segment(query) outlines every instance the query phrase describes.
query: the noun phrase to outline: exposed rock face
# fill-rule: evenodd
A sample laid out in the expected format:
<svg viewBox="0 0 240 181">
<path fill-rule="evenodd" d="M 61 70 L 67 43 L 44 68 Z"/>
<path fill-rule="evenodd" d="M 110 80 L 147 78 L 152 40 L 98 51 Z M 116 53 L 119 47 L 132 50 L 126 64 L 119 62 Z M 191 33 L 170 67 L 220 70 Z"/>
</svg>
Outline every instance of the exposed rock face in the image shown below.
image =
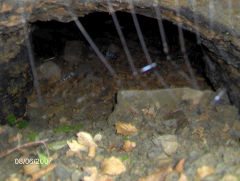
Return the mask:
<svg viewBox="0 0 240 181">
<path fill-rule="evenodd" d="M 240 107 L 240 28 L 240 2 L 228 0 L 220 0 L 216 1 L 208 0 L 201 1 L 187 0 L 175 1 L 177 0 L 163 0 L 159 1 L 149 0 L 132 0 L 136 8 L 136 13 L 155 18 L 154 4 L 160 7 L 162 18 L 170 21 L 176 24 L 182 23 L 183 28 L 193 32 L 199 33 L 203 46 L 206 47 L 206 53 L 209 57 L 206 61 L 206 74 L 215 87 L 227 87 L 230 99 L 236 106 Z M 27 59 L 27 56 L 21 61 L 15 58 L 21 54 L 23 54 L 22 50 L 24 46 L 24 37 L 23 24 L 24 20 L 28 23 L 39 20 L 43 21 L 56 20 L 62 22 L 68 22 L 74 19 L 69 13 L 68 8 L 72 9 L 78 18 L 92 12 L 101 11 L 108 12 L 107 0 L 77 0 L 73 1 L 61 0 L 26 0 L 22 1 L 14 0 L 0 0 L 0 68 L 4 67 L 5 71 L 1 71 L 0 76 L 1 85 L 0 92 L 0 97 L 12 97 L 6 91 L 10 86 L 10 80 L 14 80 L 16 77 L 20 79 L 23 72 L 26 72 L 26 69 L 21 69 L 17 76 L 9 74 L 8 66 L 11 62 L 16 64 Z M 130 7 L 127 0 L 115 0 L 111 2 L 116 11 L 130 11 Z M 7 112 L 0 119 L 4 119 L 7 113 L 12 109 L 5 107 L 1 99 L 0 104 L 1 109 Z M 5 79 L 9 81 L 3 83 Z M 178 2 L 179 6 L 175 3 Z"/>
<path fill-rule="evenodd" d="M 14 58 L 13 58 L 6 63 L 1 63 L 0 66 L 0 123 L 6 123 L 7 117 L 8 115 L 13 114 L 17 117 L 21 116 L 24 114 L 25 110 L 25 105 L 27 101 L 26 97 L 29 92 L 31 91 L 33 86 L 32 79 L 31 71 L 29 63 L 27 56 L 26 48 L 24 46 L 21 50 L 21 54 L 19 54 Z"/>
</svg>

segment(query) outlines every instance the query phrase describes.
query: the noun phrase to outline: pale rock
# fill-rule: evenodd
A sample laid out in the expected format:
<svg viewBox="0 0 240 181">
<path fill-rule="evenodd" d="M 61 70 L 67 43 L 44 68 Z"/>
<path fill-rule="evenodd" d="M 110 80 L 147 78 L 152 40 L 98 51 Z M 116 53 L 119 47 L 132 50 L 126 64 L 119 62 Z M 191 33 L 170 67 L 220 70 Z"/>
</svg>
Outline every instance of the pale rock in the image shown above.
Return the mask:
<svg viewBox="0 0 240 181">
<path fill-rule="evenodd" d="M 51 61 L 47 61 L 49 62 L 46 62 L 40 65 L 37 69 L 38 80 L 49 80 L 54 77 L 56 80 L 60 80 L 61 78 L 61 70 L 59 66 L 55 63 Z"/>
<path fill-rule="evenodd" d="M 159 137 L 153 139 L 153 143 L 158 146 L 162 145 L 160 146 L 162 147 L 164 152 L 168 155 L 170 155 L 176 152 L 178 148 L 179 144 L 177 140 L 177 139 L 176 135 L 165 135 L 161 136 L 157 136 Z"/>
</svg>

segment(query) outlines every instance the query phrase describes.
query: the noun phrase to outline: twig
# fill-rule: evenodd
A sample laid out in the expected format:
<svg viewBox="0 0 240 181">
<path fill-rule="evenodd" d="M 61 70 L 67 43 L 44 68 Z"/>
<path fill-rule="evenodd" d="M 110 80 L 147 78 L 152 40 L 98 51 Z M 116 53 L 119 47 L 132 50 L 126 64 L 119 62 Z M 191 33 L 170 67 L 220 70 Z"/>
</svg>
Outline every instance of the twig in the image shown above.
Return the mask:
<svg viewBox="0 0 240 181">
<path fill-rule="evenodd" d="M 12 149 L 6 152 L 0 154 L 0 159 L 12 153 L 13 152 L 22 148 L 24 148 L 37 145 L 41 144 L 45 144 L 46 141 L 47 143 L 48 139 L 46 139 L 44 140 L 38 141 L 26 143 L 22 145 L 19 145 Z"/>
</svg>

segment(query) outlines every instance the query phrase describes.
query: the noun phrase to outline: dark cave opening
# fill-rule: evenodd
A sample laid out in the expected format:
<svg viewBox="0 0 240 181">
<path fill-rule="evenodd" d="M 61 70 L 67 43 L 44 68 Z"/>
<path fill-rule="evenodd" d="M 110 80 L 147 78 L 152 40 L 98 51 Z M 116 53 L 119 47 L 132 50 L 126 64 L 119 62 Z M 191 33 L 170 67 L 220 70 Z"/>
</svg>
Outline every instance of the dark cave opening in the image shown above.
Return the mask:
<svg viewBox="0 0 240 181">
<path fill-rule="evenodd" d="M 43 22 L 38 21 L 32 24 L 33 29 L 31 37 L 35 55 L 40 62 L 37 61 L 37 65 L 42 63 L 41 61 L 57 57 L 57 62 L 68 63 L 64 58 L 64 52 L 67 42 L 72 41 L 80 41 L 85 49 L 91 50 L 91 53 L 94 53 L 74 22 L 67 23 L 63 23 L 55 21 Z M 101 52 L 105 55 L 111 45 L 117 45 L 121 50 L 122 48 L 112 17 L 107 13 L 100 13 L 92 13 L 79 19 L 82 24 Z M 167 63 L 166 56 L 163 51 L 163 46 L 156 19 L 138 15 L 139 23 L 149 52 L 154 63 L 156 61 L 161 68 L 161 63 L 165 64 Z M 146 60 L 141 57 L 144 57 L 137 33 L 130 13 L 117 12 L 117 16 L 131 53 L 134 58 L 134 64 L 139 69 L 147 64 Z M 205 63 L 203 60 L 203 48 L 199 45 L 197 45 L 196 34 L 183 30 L 187 56 L 189 57 L 190 62 L 195 74 L 198 76 L 203 78 L 208 88 L 214 89 L 204 72 L 205 67 Z M 166 34 L 166 38 L 169 48 L 169 53 L 172 58 L 172 60 L 176 65 L 183 64 L 184 60 L 179 41 L 179 36 L 178 27 L 169 21 L 164 20 L 163 23 Z M 126 57 L 125 57 L 121 63 L 129 67 Z M 86 58 L 89 55 L 83 55 L 82 59 Z M 118 61 L 110 61 L 110 64 L 113 64 Z M 189 72 L 185 70 L 187 76 L 189 76 Z M 116 54 L 116 57 L 120 57 L 121 55 Z M 159 68 L 158 72 L 164 71 Z M 141 56 L 137 55 L 141 51 Z M 79 63 L 75 62 L 74 66 Z M 122 49 L 122 54 L 125 54 Z M 179 70 L 182 68 L 179 65 Z M 207 88 L 203 86 L 202 89 Z"/>
</svg>

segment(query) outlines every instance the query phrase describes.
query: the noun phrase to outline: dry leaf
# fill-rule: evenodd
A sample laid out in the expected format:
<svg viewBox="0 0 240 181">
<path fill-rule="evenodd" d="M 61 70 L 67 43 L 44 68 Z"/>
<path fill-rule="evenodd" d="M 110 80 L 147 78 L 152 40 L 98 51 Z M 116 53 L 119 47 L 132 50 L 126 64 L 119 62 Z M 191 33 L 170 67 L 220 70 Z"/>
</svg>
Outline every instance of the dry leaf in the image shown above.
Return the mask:
<svg viewBox="0 0 240 181">
<path fill-rule="evenodd" d="M 79 132 L 78 134 L 77 132 L 78 139 L 78 143 L 80 144 L 88 147 L 93 146 L 97 146 L 92 137 L 91 134 L 90 134 L 86 132 Z"/>
<path fill-rule="evenodd" d="M 3 3 L 1 8 L 0 9 L 0 13 L 4 13 L 13 9 L 15 8 L 11 5 L 7 3 Z"/>
<path fill-rule="evenodd" d="M 133 150 L 132 149 L 136 147 L 136 143 L 134 142 L 132 142 L 128 140 L 124 142 L 123 149 L 125 152 L 129 153 Z"/>
<path fill-rule="evenodd" d="M 39 108 L 40 106 L 38 102 L 36 101 L 29 103 L 28 105 L 33 108 Z"/>
<path fill-rule="evenodd" d="M 102 173 L 110 175 L 118 175 L 126 171 L 126 167 L 125 166 L 120 159 L 117 158 L 112 156 L 112 157 L 106 159 L 105 158 L 101 164 L 102 172 Z"/>
<path fill-rule="evenodd" d="M 37 172 L 34 172 L 36 173 L 32 175 L 32 180 L 30 181 L 34 181 L 37 180 L 48 173 L 49 172 L 53 170 L 56 166 L 56 164 L 51 164 L 49 165 L 48 165 Z"/>
<path fill-rule="evenodd" d="M 137 132 L 137 128 L 134 126 L 130 124 L 126 123 L 117 122 L 116 124 L 115 122 L 115 128 L 118 134 L 120 134 L 126 136 L 130 135 L 136 132 Z"/>
<path fill-rule="evenodd" d="M 96 154 L 96 146 L 93 145 L 89 147 L 89 150 L 88 155 L 90 158 L 94 158 Z"/>
<path fill-rule="evenodd" d="M 184 170 L 184 166 L 186 159 L 184 158 L 180 160 L 176 166 L 174 170 L 175 171 L 178 173 L 180 173 Z"/>
<path fill-rule="evenodd" d="M 33 175 L 40 170 L 39 164 L 26 164 L 26 166 L 25 164 L 23 168 L 24 170 L 24 174 L 27 175 L 31 175 L 32 176 Z"/>
<path fill-rule="evenodd" d="M 71 141 L 67 141 L 67 143 L 69 147 L 72 152 L 87 151 L 88 151 L 88 147 L 80 144 L 75 140 L 72 140 L 72 143 Z"/>
<path fill-rule="evenodd" d="M 77 134 L 78 138 L 78 143 L 84 147 L 86 147 L 87 148 L 89 152 L 88 151 L 88 155 L 90 158 L 94 158 L 96 154 L 96 148 L 97 146 L 92 137 L 91 134 L 90 134 L 86 132 L 80 132 Z"/>
<path fill-rule="evenodd" d="M 202 178 L 201 179 L 207 176 L 214 174 L 214 168 L 206 166 L 202 166 L 201 168 L 198 168 L 197 173 L 196 173 L 198 177 Z"/>
<path fill-rule="evenodd" d="M 188 181 L 188 180 L 185 174 L 181 173 L 180 178 L 179 177 L 178 181 Z"/>
<path fill-rule="evenodd" d="M 151 175 L 144 179 L 142 178 L 138 180 L 140 181 L 165 181 L 165 180 L 169 173 L 171 173 L 173 171 L 171 166 L 170 165 L 168 166 L 164 166 L 157 171 L 152 174 Z"/>
</svg>

